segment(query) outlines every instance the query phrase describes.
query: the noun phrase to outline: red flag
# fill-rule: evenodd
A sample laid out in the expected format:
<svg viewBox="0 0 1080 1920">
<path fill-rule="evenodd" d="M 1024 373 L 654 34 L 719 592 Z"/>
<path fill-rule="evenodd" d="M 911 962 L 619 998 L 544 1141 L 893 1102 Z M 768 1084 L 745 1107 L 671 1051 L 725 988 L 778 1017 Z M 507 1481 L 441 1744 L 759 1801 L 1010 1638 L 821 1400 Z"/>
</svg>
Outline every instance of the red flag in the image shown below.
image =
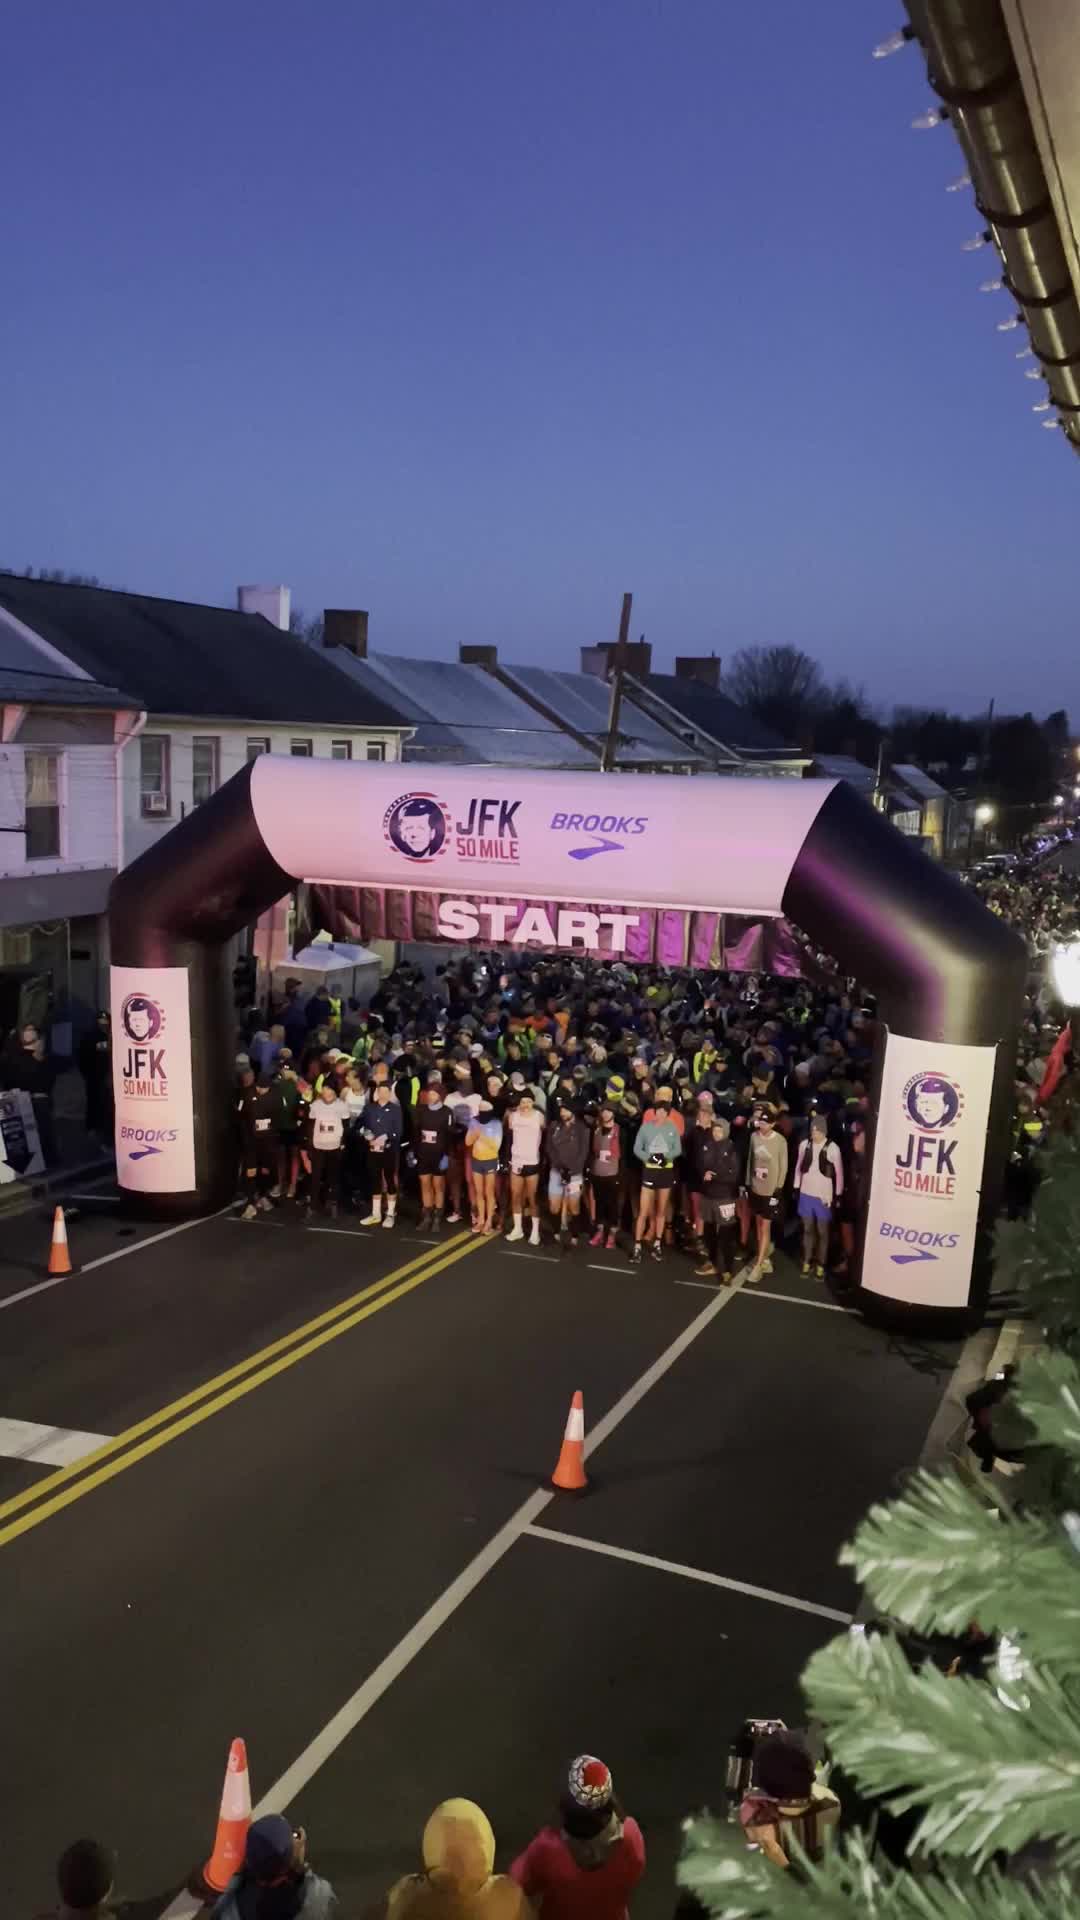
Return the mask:
<svg viewBox="0 0 1080 1920">
<path fill-rule="evenodd" d="M 1051 1098 L 1066 1070 L 1066 1057 L 1070 1050 L 1072 1041 L 1071 1025 L 1066 1024 L 1059 1036 L 1047 1060 L 1043 1078 L 1037 1096 L 1039 1103 L 1044 1103 Z"/>
</svg>

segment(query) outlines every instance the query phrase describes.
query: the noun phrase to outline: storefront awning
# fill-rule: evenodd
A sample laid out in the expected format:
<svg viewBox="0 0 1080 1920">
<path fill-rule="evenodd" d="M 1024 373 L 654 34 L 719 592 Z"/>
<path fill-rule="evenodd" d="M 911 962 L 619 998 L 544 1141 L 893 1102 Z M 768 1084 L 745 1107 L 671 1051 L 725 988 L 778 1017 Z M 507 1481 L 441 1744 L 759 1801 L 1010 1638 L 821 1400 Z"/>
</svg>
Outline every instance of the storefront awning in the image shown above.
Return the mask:
<svg viewBox="0 0 1080 1920">
<path fill-rule="evenodd" d="M 115 869 L 105 868 L 60 871 L 42 874 L 0 879 L 0 927 L 14 927 L 100 914 L 106 909 L 110 885 L 115 876 Z"/>
</svg>

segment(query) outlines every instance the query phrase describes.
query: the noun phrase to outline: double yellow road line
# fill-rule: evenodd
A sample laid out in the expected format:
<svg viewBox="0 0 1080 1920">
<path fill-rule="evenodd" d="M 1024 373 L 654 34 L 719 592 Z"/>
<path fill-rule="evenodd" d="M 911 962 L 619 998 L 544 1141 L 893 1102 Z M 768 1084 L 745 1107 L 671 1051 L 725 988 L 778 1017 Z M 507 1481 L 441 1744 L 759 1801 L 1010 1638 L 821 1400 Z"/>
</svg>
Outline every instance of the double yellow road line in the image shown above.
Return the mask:
<svg viewBox="0 0 1080 1920">
<path fill-rule="evenodd" d="M 72 1465 L 65 1467 L 0 1505 L 0 1547 L 7 1544 L 261 1386 L 488 1243 L 461 1232 L 381 1278 L 134 1425 Z"/>
</svg>

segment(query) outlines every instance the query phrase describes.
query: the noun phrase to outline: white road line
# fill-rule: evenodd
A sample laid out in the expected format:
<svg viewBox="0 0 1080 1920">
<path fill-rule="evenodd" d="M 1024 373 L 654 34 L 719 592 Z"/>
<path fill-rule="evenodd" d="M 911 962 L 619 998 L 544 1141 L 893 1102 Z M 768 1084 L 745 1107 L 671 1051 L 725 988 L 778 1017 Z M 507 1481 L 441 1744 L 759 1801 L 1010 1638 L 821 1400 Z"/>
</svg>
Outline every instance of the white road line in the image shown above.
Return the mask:
<svg viewBox="0 0 1080 1920">
<path fill-rule="evenodd" d="M 579 1549 L 672 1574 L 694 1581 L 722 1588 L 798 1611 L 815 1615 L 843 1625 L 850 1625 L 853 1617 L 850 1613 L 693 1567 L 639 1552 L 530 1524 L 525 1530 L 528 1537 Z"/>
<path fill-rule="evenodd" d="M 761 1299 L 780 1302 L 785 1304 L 831 1311 L 852 1315 L 857 1313 L 857 1309 L 850 1308 L 831 1302 L 794 1296 L 781 1295 L 767 1290 L 762 1290 L 755 1286 L 752 1291 L 748 1291 L 744 1297 L 751 1299 Z M 709 1282 L 688 1280 L 679 1280 L 675 1284 L 711 1291 L 715 1291 L 713 1284 Z"/>
<path fill-rule="evenodd" d="M 23 1460 L 54 1467 L 68 1466 L 104 1445 L 112 1436 L 74 1430 L 6 1417 L 0 1417 L 0 1456 L 10 1459 Z"/>
<path fill-rule="evenodd" d="M 614 1266 L 588 1262 L 589 1270 L 614 1273 L 624 1276 L 636 1271 L 628 1262 L 626 1266 L 615 1268 Z"/>
<path fill-rule="evenodd" d="M 234 1203 L 230 1203 L 230 1207 L 220 1209 L 213 1213 L 184 1221 L 174 1226 L 131 1242 L 126 1246 L 103 1255 L 81 1265 L 77 1270 L 82 1275 L 111 1262 L 199 1226 L 227 1214 Z"/>
<path fill-rule="evenodd" d="M 562 1264 L 560 1257 L 533 1253 L 520 1252 L 516 1250 L 508 1253 L 507 1257 L 523 1259 L 536 1263 L 543 1262 L 557 1264 Z"/>
<path fill-rule="evenodd" d="M 554 1499 L 555 1494 L 541 1486 L 527 1499 L 397 1644 L 263 1797 L 252 1817 L 287 1807 L 456 1611 Z M 736 1295 L 733 1288 L 713 1299 L 597 1424 L 586 1441 L 585 1452 L 590 1455 L 601 1445 Z M 185 1894 L 171 1905 L 162 1920 L 190 1920 L 202 1910 Z"/>
<path fill-rule="evenodd" d="M 26 1299 L 33 1297 L 130 1254 L 220 1217 L 230 1209 L 224 1208 L 215 1213 L 188 1220 L 141 1239 L 134 1239 L 126 1245 L 74 1268 L 72 1274 L 55 1276 L 0 1299 L 0 1312 Z"/>
<path fill-rule="evenodd" d="M 270 1227 L 280 1230 L 328 1234 L 354 1238 L 372 1238 L 371 1232 L 362 1229 L 336 1228 L 309 1225 L 305 1222 L 299 1222 L 290 1228 L 285 1222 L 262 1219 L 254 1221 L 244 1221 L 241 1215 L 234 1212 L 229 1216 L 232 1221 L 250 1227 Z"/>
</svg>

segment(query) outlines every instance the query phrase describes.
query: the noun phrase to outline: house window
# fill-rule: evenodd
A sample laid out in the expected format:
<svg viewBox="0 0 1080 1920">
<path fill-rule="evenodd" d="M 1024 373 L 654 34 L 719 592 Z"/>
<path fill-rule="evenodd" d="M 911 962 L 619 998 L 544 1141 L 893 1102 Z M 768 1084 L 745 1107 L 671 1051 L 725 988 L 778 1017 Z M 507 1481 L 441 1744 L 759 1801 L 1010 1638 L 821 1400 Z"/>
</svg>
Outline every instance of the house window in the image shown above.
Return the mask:
<svg viewBox="0 0 1080 1920">
<path fill-rule="evenodd" d="M 140 739 L 140 776 L 141 810 L 143 816 L 168 816 L 171 810 L 170 775 L 170 742 L 168 736 L 143 734 Z"/>
<path fill-rule="evenodd" d="M 248 737 L 246 744 L 246 758 L 249 763 L 264 754 L 269 754 L 271 749 L 270 737 Z"/>
<path fill-rule="evenodd" d="M 383 762 L 386 757 L 385 742 L 377 742 L 368 740 L 366 748 L 366 757 L 369 762 Z"/>
<path fill-rule="evenodd" d="M 313 744 L 311 739 L 293 738 L 290 742 L 290 754 L 294 757 L 313 757 Z"/>
<path fill-rule="evenodd" d="M 194 807 L 201 805 L 216 791 L 219 784 L 219 741 L 217 737 L 194 737 L 193 743 L 192 799 Z"/>
<path fill-rule="evenodd" d="M 332 740 L 331 745 L 331 759 L 343 761 L 352 760 L 352 740 Z"/>
<path fill-rule="evenodd" d="M 60 755 L 27 751 L 25 755 L 25 858 L 30 860 L 59 857 L 60 852 Z"/>
</svg>

